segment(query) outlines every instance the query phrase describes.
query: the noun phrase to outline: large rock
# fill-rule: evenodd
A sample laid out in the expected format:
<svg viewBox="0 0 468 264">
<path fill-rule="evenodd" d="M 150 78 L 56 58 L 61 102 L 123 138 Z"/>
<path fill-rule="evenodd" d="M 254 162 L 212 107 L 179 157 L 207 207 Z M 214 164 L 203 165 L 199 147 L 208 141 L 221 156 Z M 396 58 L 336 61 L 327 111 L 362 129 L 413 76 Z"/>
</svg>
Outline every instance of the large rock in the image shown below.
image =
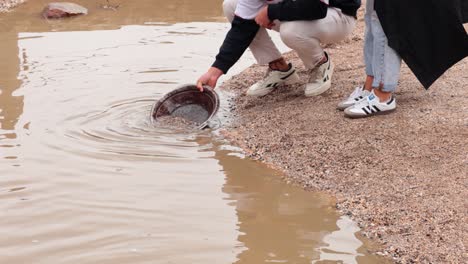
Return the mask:
<svg viewBox="0 0 468 264">
<path fill-rule="evenodd" d="M 63 2 L 57 3 L 59 2 L 55 2 L 53 3 L 49 3 L 44 9 L 42 14 L 44 18 L 55 18 L 53 19 L 60 18 L 87 14 L 88 10 L 85 8 L 75 3 Z"/>
</svg>

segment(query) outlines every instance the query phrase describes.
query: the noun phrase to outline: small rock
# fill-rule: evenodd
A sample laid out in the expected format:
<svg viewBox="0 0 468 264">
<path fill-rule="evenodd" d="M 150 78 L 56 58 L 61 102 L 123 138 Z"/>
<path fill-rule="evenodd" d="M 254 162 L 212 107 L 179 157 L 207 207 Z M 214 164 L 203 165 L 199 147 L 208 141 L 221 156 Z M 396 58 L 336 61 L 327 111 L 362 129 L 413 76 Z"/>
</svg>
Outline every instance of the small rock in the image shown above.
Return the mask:
<svg viewBox="0 0 468 264">
<path fill-rule="evenodd" d="M 44 18 L 49 19 L 55 19 L 79 15 L 85 15 L 89 12 L 88 11 L 87 9 L 79 5 L 74 3 L 65 2 L 61 2 L 59 3 L 55 2 L 53 3 L 49 3 L 44 9 L 42 14 Z"/>
</svg>

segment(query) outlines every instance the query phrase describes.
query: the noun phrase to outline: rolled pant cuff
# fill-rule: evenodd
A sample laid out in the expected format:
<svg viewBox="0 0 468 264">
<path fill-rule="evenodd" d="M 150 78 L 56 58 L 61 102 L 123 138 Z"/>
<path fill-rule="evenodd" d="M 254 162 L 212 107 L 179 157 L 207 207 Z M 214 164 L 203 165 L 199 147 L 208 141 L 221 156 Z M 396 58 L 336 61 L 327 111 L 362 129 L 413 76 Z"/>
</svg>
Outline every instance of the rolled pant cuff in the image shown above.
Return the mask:
<svg viewBox="0 0 468 264">
<path fill-rule="evenodd" d="M 384 92 L 389 92 L 394 93 L 397 87 L 397 84 L 393 85 L 382 85 L 384 86 L 380 89 Z"/>
<path fill-rule="evenodd" d="M 380 80 L 374 79 L 373 84 L 372 82 L 372 87 L 376 88 L 380 88 L 383 92 L 395 92 L 396 88 L 397 88 L 398 84 L 382 84 Z"/>
<path fill-rule="evenodd" d="M 258 59 L 255 55 L 254 57 L 259 65 L 269 65 L 270 62 L 277 60 L 283 57 L 280 53 L 278 53 L 279 54 L 278 56 L 262 57 L 258 57 Z"/>
</svg>

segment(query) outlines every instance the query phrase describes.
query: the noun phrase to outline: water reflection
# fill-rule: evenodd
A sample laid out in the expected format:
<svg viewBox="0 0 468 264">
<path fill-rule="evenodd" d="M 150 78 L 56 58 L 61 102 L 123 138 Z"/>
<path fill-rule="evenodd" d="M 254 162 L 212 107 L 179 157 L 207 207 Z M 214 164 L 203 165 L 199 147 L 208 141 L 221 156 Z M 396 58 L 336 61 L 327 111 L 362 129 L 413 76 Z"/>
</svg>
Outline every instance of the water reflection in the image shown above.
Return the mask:
<svg viewBox="0 0 468 264">
<path fill-rule="evenodd" d="M 345 217 L 340 219 L 333 206 L 333 202 L 328 196 L 317 193 L 306 192 L 298 188 L 286 185 L 281 182 L 278 172 L 256 162 L 238 158 L 232 150 L 221 150 L 217 149 L 214 156 L 222 167 L 226 178 L 222 191 L 229 195 L 228 199 L 235 208 L 238 221 L 238 231 L 239 251 L 236 264 L 286 263 L 311 263 L 315 261 L 322 263 L 329 261 L 344 263 L 376 263 L 377 259 L 363 253 L 363 243 L 354 235 L 359 230 L 355 224 Z"/>
<path fill-rule="evenodd" d="M 15 127 L 19 118 L 23 112 L 24 100 L 24 96 L 17 96 L 13 93 L 20 87 L 21 82 L 18 78 L 20 68 L 19 55 L 19 50 L 17 42 L 17 33 L 9 33 L 7 34 L 2 34 L 2 40 L 0 44 L 0 64 L 0 139 L 2 135 L 7 138 L 12 139 L 16 138 Z M 26 58 L 25 53 L 20 55 Z"/>
</svg>

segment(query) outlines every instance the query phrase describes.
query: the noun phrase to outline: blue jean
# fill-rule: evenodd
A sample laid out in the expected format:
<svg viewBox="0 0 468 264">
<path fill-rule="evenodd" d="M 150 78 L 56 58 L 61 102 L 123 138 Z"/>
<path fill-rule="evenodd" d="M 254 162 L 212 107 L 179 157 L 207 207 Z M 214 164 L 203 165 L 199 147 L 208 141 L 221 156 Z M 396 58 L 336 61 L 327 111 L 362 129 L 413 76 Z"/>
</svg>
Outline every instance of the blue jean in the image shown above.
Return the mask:
<svg viewBox="0 0 468 264">
<path fill-rule="evenodd" d="M 392 48 L 388 46 L 388 40 L 383 30 L 374 7 L 374 0 L 367 0 L 366 7 L 365 21 L 366 25 L 364 55 L 366 70 L 366 74 L 375 77 L 371 87 L 382 87 L 382 91 L 389 92 L 395 92 L 398 83 L 401 65 L 401 58 Z"/>
</svg>

